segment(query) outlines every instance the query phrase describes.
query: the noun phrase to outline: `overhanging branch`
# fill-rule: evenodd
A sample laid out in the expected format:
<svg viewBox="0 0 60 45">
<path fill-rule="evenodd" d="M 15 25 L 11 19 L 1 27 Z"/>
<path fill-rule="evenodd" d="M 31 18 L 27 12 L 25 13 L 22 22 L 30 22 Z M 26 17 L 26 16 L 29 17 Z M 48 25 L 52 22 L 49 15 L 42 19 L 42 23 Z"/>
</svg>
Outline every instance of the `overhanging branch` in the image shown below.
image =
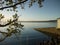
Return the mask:
<svg viewBox="0 0 60 45">
<path fill-rule="evenodd" d="M 4 25 L 1 25 L 0 23 L 0 27 L 4 27 L 18 20 L 14 20 Z"/>
<path fill-rule="evenodd" d="M 21 4 L 29 0 L 25 0 L 23 1 L 10 6 L 0 8 L 0 10 L 3 10 L 4 9 L 13 7 L 19 4 Z"/>
</svg>

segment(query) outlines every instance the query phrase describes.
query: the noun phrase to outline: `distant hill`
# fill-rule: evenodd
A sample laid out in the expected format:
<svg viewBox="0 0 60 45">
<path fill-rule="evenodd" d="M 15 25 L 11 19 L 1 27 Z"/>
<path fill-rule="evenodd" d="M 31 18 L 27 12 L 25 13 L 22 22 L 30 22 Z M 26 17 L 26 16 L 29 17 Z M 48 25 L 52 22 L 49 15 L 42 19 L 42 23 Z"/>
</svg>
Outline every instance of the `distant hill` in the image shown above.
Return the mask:
<svg viewBox="0 0 60 45">
<path fill-rule="evenodd" d="M 47 21 L 20 21 L 23 22 L 56 22 L 58 20 L 49 20 Z"/>
</svg>

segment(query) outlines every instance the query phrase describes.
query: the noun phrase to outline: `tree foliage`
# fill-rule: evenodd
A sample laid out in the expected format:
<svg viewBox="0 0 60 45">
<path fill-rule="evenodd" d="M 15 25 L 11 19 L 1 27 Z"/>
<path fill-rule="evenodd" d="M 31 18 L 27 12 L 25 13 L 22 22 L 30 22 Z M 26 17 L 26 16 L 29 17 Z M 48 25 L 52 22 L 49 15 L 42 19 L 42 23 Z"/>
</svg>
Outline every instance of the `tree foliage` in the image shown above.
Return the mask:
<svg viewBox="0 0 60 45">
<path fill-rule="evenodd" d="M 7 8 L 11 8 L 12 7 L 14 11 L 18 6 L 16 5 L 20 5 L 21 8 L 24 9 L 24 5 L 27 3 L 29 7 L 33 6 L 34 3 L 37 3 L 41 8 L 42 6 L 42 2 L 44 2 L 44 0 L 0 0 L 0 10 L 6 9 Z"/>
<path fill-rule="evenodd" d="M 0 16 L 0 20 L 4 18 L 4 17 L 1 13 Z"/>
</svg>

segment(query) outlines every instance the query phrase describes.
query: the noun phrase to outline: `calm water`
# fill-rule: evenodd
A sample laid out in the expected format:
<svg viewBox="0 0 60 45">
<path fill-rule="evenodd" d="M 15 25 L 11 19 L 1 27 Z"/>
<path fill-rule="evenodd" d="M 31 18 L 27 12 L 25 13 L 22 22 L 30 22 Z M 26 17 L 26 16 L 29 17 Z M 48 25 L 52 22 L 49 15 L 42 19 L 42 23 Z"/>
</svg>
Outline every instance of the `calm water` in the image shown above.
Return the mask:
<svg viewBox="0 0 60 45">
<path fill-rule="evenodd" d="M 33 29 L 35 28 L 39 28 L 52 27 L 56 27 L 56 22 L 32 22 L 28 23 L 30 22 L 26 22 L 21 24 L 25 25 L 24 26 L 23 30 L 21 30 L 20 34 L 15 34 L 17 35 L 13 34 L 9 37 L 8 37 L 4 40 L 1 42 L 0 41 L 0 45 L 37 45 L 38 43 L 43 41 L 44 40 L 49 40 L 51 38 L 46 35 L 42 33 L 35 30 Z M 6 27 L 2 28 L 1 26 L 0 29 L 0 30 L 5 31 L 6 29 Z M 0 33 L 0 39 L 2 35 Z"/>
</svg>

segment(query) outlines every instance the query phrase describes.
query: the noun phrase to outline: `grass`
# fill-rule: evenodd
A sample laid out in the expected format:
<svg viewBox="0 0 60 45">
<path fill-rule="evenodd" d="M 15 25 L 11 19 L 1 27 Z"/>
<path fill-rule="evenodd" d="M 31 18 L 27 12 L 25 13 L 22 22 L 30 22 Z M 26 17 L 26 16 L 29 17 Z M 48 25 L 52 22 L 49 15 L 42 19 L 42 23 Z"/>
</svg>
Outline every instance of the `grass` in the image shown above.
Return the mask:
<svg viewBox="0 0 60 45">
<path fill-rule="evenodd" d="M 50 27 L 46 28 L 33 28 L 36 30 L 42 32 L 51 33 L 49 34 L 55 35 L 53 34 L 60 36 L 60 30 L 59 30 L 54 27 Z"/>
<path fill-rule="evenodd" d="M 47 35 L 52 37 L 53 38 L 57 39 L 59 43 L 59 45 L 60 45 L 60 29 L 56 29 L 55 27 L 50 27 L 46 28 L 34 28 L 35 30 L 43 33 Z"/>
</svg>

